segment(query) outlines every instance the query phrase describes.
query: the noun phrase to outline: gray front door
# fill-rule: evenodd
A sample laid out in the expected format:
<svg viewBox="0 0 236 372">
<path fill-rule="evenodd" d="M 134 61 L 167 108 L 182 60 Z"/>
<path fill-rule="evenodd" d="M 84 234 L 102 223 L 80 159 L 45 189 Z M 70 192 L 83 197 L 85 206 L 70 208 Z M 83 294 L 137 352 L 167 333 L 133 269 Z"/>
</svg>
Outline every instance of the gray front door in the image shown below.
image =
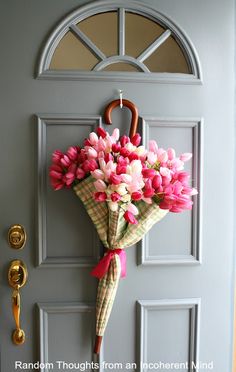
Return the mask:
<svg viewBox="0 0 236 372">
<path fill-rule="evenodd" d="M 233 140 L 234 112 L 233 107 L 234 5 L 232 0 L 199 2 L 182 0 L 102 1 L 59 0 L 43 1 L 29 0 L 19 1 L 9 0 L 1 3 L 1 79 L 2 95 L 0 148 L 1 178 L 1 273 L 0 296 L 1 372 L 20 370 L 20 362 L 32 362 L 53 363 L 54 371 L 66 370 L 67 365 L 55 361 L 92 363 L 97 281 L 88 274 L 99 259 L 100 245 L 94 228 L 77 196 L 70 190 L 54 192 L 49 186 L 48 171 L 52 151 L 58 148 L 65 151 L 69 145 L 81 144 L 90 131 L 103 122 L 102 114 L 107 103 L 118 97 L 118 90 L 122 88 L 125 97 L 138 105 L 140 119 L 139 127 L 145 145 L 153 137 L 161 147 L 175 147 L 178 153 L 193 152 L 193 161 L 189 165 L 194 184 L 199 190 L 193 210 L 179 215 L 169 214 L 155 226 L 140 244 L 127 250 L 127 278 L 121 280 L 114 306 L 104 339 L 100 360 L 100 371 L 117 370 L 145 371 L 158 370 L 202 371 L 207 368 L 217 372 L 230 371 L 232 356 L 233 302 Z M 12 290 L 8 284 L 7 272 L 12 259 L 22 259 L 27 266 L 29 274 L 26 285 L 21 289 L 21 327 L 25 330 L 26 338 L 24 345 L 14 346 L 10 336 L 15 327 L 11 307 Z M 94 34 L 86 39 L 96 12 L 117 18 L 115 25 L 120 30 L 116 56 L 106 50 L 106 42 L 111 44 L 112 34 L 106 31 L 106 22 L 97 30 L 104 39 L 95 40 Z M 7 229 L 16 222 L 25 226 L 28 241 L 22 250 L 13 250 L 7 243 Z M 130 114 L 126 109 L 115 109 L 112 125 L 120 127 L 122 132 L 129 132 Z M 152 21 L 150 40 L 143 40 L 148 21 Z M 68 45 L 72 45 L 72 60 L 67 58 L 69 54 Z M 76 25 L 83 21 L 82 34 Z M 42 366 L 41 371 L 49 371 L 51 366 Z M 67 369 L 78 370 L 72 363 Z M 29 365 L 26 370 L 34 370 Z"/>
</svg>

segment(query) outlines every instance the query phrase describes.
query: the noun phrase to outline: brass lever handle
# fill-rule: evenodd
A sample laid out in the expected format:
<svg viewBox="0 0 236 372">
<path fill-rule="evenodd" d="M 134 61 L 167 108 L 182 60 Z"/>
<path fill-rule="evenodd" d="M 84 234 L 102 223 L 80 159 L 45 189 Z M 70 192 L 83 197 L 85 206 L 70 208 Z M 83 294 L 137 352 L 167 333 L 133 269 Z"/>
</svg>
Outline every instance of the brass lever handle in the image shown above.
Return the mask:
<svg viewBox="0 0 236 372">
<path fill-rule="evenodd" d="M 25 334 L 24 330 L 20 326 L 20 311 L 21 307 L 20 302 L 20 294 L 19 289 L 24 286 L 27 280 L 28 274 L 27 268 L 23 261 L 15 260 L 11 262 L 8 272 L 8 281 L 10 286 L 14 289 L 12 295 L 12 308 L 14 320 L 15 320 L 16 328 L 13 333 L 12 338 L 14 344 L 19 345 L 23 344 L 25 341 Z"/>
</svg>

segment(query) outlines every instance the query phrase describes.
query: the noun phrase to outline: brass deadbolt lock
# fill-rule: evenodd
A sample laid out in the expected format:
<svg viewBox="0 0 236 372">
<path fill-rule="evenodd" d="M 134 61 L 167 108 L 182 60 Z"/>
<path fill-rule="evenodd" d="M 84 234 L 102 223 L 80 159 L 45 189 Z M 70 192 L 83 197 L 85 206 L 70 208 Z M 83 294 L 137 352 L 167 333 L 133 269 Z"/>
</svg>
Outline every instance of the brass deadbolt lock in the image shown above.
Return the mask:
<svg viewBox="0 0 236 372">
<path fill-rule="evenodd" d="M 23 226 L 18 224 L 11 226 L 8 232 L 8 242 L 11 248 L 18 249 L 22 249 L 24 246 L 26 242 L 26 232 Z"/>
</svg>

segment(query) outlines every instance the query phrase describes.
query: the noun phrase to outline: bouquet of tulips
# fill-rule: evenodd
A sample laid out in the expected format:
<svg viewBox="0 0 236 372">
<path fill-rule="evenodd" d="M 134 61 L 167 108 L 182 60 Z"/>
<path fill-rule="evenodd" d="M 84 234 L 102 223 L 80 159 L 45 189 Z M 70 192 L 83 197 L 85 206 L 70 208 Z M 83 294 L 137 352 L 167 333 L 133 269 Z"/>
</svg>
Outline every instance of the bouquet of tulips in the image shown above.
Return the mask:
<svg viewBox="0 0 236 372">
<path fill-rule="evenodd" d="M 189 181 L 190 175 L 184 171 L 184 163 L 192 157 L 192 153 L 185 153 L 176 158 L 175 149 L 170 148 L 166 150 L 159 148 L 154 140 L 149 141 L 149 148 L 147 151 L 141 144 L 141 136 L 137 133 L 132 139 L 125 135 L 119 138 L 119 129 L 115 128 L 111 136 L 104 129 L 99 127 L 96 133 L 92 132 L 84 142 L 84 147 L 74 146 L 69 148 L 65 154 L 58 150 L 53 153 L 52 160 L 53 163 L 50 169 L 50 174 L 52 187 L 56 190 L 73 187 L 86 178 L 91 175 L 94 180 L 93 184 L 95 189 L 93 196 L 96 202 L 107 202 L 108 208 L 116 212 L 120 206 L 125 210 L 124 217 L 131 224 L 138 224 L 138 220 L 134 217 L 140 213 L 135 203 L 140 200 L 148 204 L 157 203 L 161 209 L 169 210 L 171 212 L 181 212 L 186 209 L 191 209 L 192 205 L 191 196 L 196 194 L 196 190 L 189 185 Z"/>
<path fill-rule="evenodd" d="M 116 127 L 111 135 L 99 126 L 97 133 L 93 132 L 85 139 L 83 147 L 75 146 L 70 147 L 65 154 L 57 149 L 52 156 L 52 164 L 50 168 L 51 185 L 56 190 L 64 188 L 73 188 L 76 193 L 83 203 L 97 230 L 99 236 L 106 250 L 104 256 L 91 273 L 99 279 L 96 313 L 97 317 L 95 352 L 99 353 L 102 338 L 112 307 L 120 277 L 125 276 L 125 253 L 124 249 L 138 242 L 150 229 L 153 225 L 165 216 L 168 211 L 178 213 L 191 208 L 193 203 L 191 197 L 198 192 L 189 184 L 190 174 L 184 170 L 184 163 L 192 158 L 192 154 L 186 152 L 177 157 L 173 148 L 166 149 L 158 148 L 157 142 L 150 140 L 148 150 L 141 143 L 141 136 L 137 133 L 131 138 L 125 135 L 120 137 L 119 131 Z"/>
</svg>

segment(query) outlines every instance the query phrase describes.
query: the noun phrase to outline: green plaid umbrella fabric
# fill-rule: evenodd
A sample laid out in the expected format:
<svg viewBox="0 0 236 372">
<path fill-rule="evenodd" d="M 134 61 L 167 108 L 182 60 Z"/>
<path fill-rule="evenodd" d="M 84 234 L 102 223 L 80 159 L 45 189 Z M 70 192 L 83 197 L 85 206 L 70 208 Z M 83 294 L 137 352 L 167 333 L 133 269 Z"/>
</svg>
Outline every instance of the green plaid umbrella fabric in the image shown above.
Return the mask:
<svg viewBox="0 0 236 372">
<path fill-rule="evenodd" d="M 149 231 L 154 224 L 162 219 L 166 215 L 168 211 L 160 209 L 156 203 L 148 204 L 142 201 L 136 203 L 139 210 L 139 215 L 137 216 L 138 224 L 136 225 L 130 224 L 124 219 L 123 215 L 126 211 L 121 206 L 115 213 L 108 208 L 107 202 L 98 202 L 94 200 L 93 195 L 96 190 L 93 184 L 94 180 L 91 175 L 74 187 L 74 191 L 83 203 L 87 211 L 97 230 L 99 237 L 106 249 L 113 250 L 118 250 L 112 255 L 108 269 L 105 275 L 99 281 L 96 305 L 96 334 L 97 338 L 94 352 L 99 353 L 100 343 L 106 327 L 112 308 L 122 270 L 121 265 L 121 261 L 118 252 L 121 248 L 127 248 L 135 244 L 142 239 L 145 234 Z"/>
</svg>

